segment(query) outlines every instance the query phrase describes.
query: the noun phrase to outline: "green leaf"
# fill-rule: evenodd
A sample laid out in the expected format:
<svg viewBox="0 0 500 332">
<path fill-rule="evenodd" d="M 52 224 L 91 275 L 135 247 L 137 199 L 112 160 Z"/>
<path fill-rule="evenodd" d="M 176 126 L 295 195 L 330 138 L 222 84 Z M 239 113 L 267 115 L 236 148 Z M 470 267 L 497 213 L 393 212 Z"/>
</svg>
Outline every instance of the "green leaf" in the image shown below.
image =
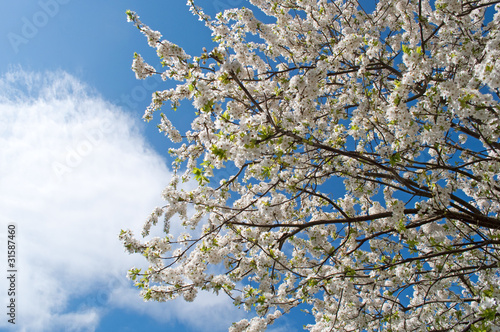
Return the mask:
<svg viewBox="0 0 500 332">
<path fill-rule="evenodd" d="M 395 166 L 397 163 L 401 161 L 401 157 L 399 152 L 398 152 L 394 154 L 390 157 L 390 162 L 391 166 Z"/>
<path fill-rule="evenodd" d="M 215 145 L 213 145 L 211 149 L 212 154 L 218 157 L 218 159 L 223 160 L 227 160 L 227 150 L 220 148 Z"/>
</svg>

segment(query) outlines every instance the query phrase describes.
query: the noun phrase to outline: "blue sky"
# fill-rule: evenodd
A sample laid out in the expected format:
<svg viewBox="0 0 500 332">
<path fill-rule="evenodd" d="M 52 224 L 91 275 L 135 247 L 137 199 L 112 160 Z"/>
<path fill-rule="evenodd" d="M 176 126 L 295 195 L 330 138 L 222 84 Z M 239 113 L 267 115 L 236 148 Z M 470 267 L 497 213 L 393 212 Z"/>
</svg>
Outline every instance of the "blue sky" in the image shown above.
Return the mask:
<svg viewBox="0 0 500 332">
<path fill-rule="evenodd" d="M 167 88 L 172 84 L 156 80 L 138 81 L 130 68 L 135 51 L 156 65 L 155 51 L 149 48 L 143 35 L 126 20 L 125 10 L 135 10 L 143 21 L 192 54 L 200 53 L 203 46 L 211 47 L 210 32 L 189 12 L 184 0 L 162 1 L 130 1 L 25 0 L 2 2 L 0 26 L 0 246 L 5 247 L 7 224 L 17 224 L 17 265 L 16 326 L 9 324 L 4 314 L 0 320 L 0 331 L 226 331 L 230 322 L 245 317 L 245 313 L 237 310 L 228 299 L 203 292 L 196 302 L 144 303 L 125 277 L 128 267 L 144 265 L 143 259 L 125 254 L 117 238 L 120 228 L 130 228 L 138 233 L 143 222 L 155 206 L 161 204 L 160 193 L 172 174 L 165 159 L 169 141 L 158 132 L 154 124 L 144 124 L 141 118 L 154 90 Z M 197 0 L 210 16 L 226 8 L 245 5 L 246 0 Z M 305 322 L 291 317 L 283 319 L 269 331 L 299 331 Z M 6 278 L 0 278 L 0 300 L 5 306 L 7 285 Z M 189 118 L 189 106 L 172 115 L 177 119 Z M 6 271 L 6 256 L 0 259 L 0 270 Z"/>
<path fill-rule="evenodd" d="M 154 90 L 170 88 L 172 84 L 154 78 L 139 82 L 130 68 L 134 52 L 139 53 L 154 66 L 158 64 L 154 50 L 148 47 L 145 37 L 126 20 L 125 10 L 137 11 L 144 23 L 161 32 L 165 38 L 184 48 L 188 54 L 199 54 L 204 45 L 209 49 L 212 44 L 209 30 L 189 12 L 184 0 L 153 0 L 143 1 L 121 0 L 24 0 L 1 2 L 0 39 L 0 247 L 0 271 L 6 271 L 5 245 L 7 224 L 17 224 L 17 317 L 15 327 L 8 323 L 5 314 L 0 316 L 0 331 L 214 331 L 226 331 L 231 322 L 245 317 L 245 313 L 236 309 L 227 298 L 204 293 L 194 302 L 144 303 L 124 275 L 131 266 L 144 267 L 143 257 L 127 256 L 117 238 L 120 228 L 130 228 L 138 233 L 143 222 L 155 206 L 162 204 L 160 194 L 172 174 L 167 161 L 168 140 L 156 129 L 155 123 L 146 124 L 140 120 Z M 268 331 L 302 331 L 302 325 L 312 321 L 297 310 L 279 319 Z M 248 6 L 248 0 L 196 0 L 209 16 L 233 6 Z M 186 103 L 177 111 L 168 113 L 176 123 L 183 120 L 187 126 L 193 110 Z M 6 305 L 7 280 L 3 276 L 0 280 L 0 304 Z"/>
</svg>

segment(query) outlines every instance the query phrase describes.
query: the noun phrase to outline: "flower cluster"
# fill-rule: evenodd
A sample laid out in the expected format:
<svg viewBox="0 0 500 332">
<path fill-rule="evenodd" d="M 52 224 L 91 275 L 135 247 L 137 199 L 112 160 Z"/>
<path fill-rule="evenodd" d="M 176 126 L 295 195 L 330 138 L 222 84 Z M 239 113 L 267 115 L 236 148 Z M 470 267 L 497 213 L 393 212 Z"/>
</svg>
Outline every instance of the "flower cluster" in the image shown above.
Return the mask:
<svg viewBox="0 0 500 332">
<path fill-rule="evenodd" d="M 137 54 L 132 67 L 140 79 L 156 74 L 178 82 L 174 89 L 156 92 L 144 117 L 148 122 L 169 101 L 175 110 L 182 100 L 190 100 L 197 111 L 190 130 L 181 134 L 163 111 L 158 128 L 167 134 L 174 147 L 170 149 L 176 174 L 163 193 L 166 206 L 155 209 L 144 225 L 143 238 L 163 214 L 165 237 L 137 240 L 129 230 L 119 236 L 129 253 L 141 253 L 150 264 L 146 272 L 133 268 L 129 273 L 146 300 L 166 301 L 180 297 L 192 302 L 200 289 L 227 294 L 236 304 L 256 314 L 253 318 L 232 324 L 230 331 L 261 331 L 295 307 L 304 306 L 316 321 L 306 327 L 311 331 L 395 330 L 402 331 L 439 330 L 493 330 L 500 327 L 499 281 L 500 239 L 500 7 L 492 0 L 467 2 L 452 0 L 379 0 L 373 12 L 365 11 L 356 0 L 251 0 L 252 5 L 267 15 L 264 22 L 248 8 L 226 10 L 212 20 L 189 0 L 190 8 L 211 31 L 218 46 L 193 58 L 142 23 L 134 12 L 128 12 L 129 19 L 147 36 L 149 45 L 155 48 L 165 69 L 158 73 Z M 186 233 L 170 235 L 170 223 L 176 221 L 186 228 Z M 194 190 L 181 185 L 187 182 L 194 184 Z"/>
</svg>

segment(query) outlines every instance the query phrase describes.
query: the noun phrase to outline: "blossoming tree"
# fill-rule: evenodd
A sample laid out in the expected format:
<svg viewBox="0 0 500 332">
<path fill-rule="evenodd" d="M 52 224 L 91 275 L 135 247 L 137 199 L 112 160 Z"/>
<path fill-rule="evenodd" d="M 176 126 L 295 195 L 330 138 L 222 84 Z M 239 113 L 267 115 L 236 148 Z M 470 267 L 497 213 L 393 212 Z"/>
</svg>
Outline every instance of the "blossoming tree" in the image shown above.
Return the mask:
<svg viewBox="0 0 500 332">
<path fill-rule="evenodd" d="M 197 111 L 189 131 L 181 134 L 165 114 L 159 115 L 159 127 L 175 144 L 171 152 L 176 175 L 163 193 L 166 205 L 155 209 L 143 227 L 143 240 L 136 239 L 129 229 L 119 235 L 129 253 L 142 253 L 150 264 L 147 270 L 132 268 L 129 273 L 145 300 L 167 301 L 181 296 L 191 302 L 200 289 L 229 295 L 236 305 L 252 311 L 256 317 L 232 324 L 230 331 L 262 331 L 282 314 L 299 305 L 314 316 L 314 323 L 306 327 L 312 331 L 429 331 L 485 331 L 500 326 L 500 103 L 500 25 L 499 0 L 380 0 L 373 12 L 367 12 L 357 0 L 251 0 L 252 7 L 268 16 L 263 20 L 258 20 L 250 8 L 228 10 L 212 19 L 188 0 L 191 9 L 211 30 L 217 47 L 193 58 L 143 23 L 133 11 L 127 16 L 147 37 L 149 45 L 157 50 L 163 68 L 161 72 L 136 55 L 132 66 L 139 80 L 158 73 L 164 80 L 177 80 L 176 88 L 155 93 L 143 119 L 150 121 L 162 106 L 179 107 L 182 100 L 190 100 Z M 186 233 L 170 235 L 169 224 L 175 214 L 186 229 Z M 151 237 L 148 232 L 164 216 L 164 237 Z M 228 174 L 215 184 L 216 174 Z M 185 182 L 195 183 L 194 189 L 186 189 Z"/>
</svg>

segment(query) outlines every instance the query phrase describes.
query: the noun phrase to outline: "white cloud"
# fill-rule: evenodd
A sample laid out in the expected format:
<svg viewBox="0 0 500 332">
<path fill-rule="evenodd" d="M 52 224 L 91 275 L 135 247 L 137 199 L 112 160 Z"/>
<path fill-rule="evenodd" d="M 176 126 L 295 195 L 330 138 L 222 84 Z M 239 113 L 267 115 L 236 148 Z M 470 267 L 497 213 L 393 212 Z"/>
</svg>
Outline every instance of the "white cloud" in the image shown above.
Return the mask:
<svg viewBox="0 0 500 332">
<path fill-rule="evenodd" d="M 142 222 L 156 204 L 161 204 L 160 193 L 170 176 L 162 158 L 148 147 L 138 128 L 138 122 L 115 106 L 109 104 L 73 77 L 65 73 L 28 73 L 18 69 L 0 78 L 0 241 L 5 246 L 7 224 L 14 221 L 17 225 L 17 318 L 16 331 L 94 331 L 106 310 L 102 307 L 128 309 L 152 316 L 160 321 L 177 320 L 196 328 L 200 322 L 224 331 L 230 321 L 236 319 L 234 308 L 227 300 L 203 294 L 195 303 L 144 304 L 124 278 L 127 269 L 134 265 L 141 265 L 143 258 L 125 255 L 117 236 L 121 228 L 132 228 L 138 230 Z M 6 278 L 0 278 L 0 292 L 5 292 L 8 287 Z M 7 268 L 5 254 L 1 254 L 0 265 L 5 272 Z M 74 306 L 69 303 L 85 298 L 85 305 Z M 11 324 L 2 318 L 0 328 L 8 328 Z M 201 318 L 190 322 L 193 311 Z"/>
<path fill-rule="evenodd" d="M 217 297 L 210 293 L 206 292 L 199 292 L 197 298 L 192 303 L 187 303 L 182 300 L 173 302 L 162 303 L 150 302 L 145 303 L 143 302 L 132 301 L 138 296 L 136 291 L 131 289 L 117 289 L 111 294 L 109 303 L 114 307 L 120 308 L 142 314 L 147 314 L 159 321 L 165 323 L 165 330 L 170 332 L 169 323 L 180 322 L 186 325 L 193 331 L 226 331 L 233 321 L 237 321 L 245 317 L 245 313 L 241 310 L 237 310 L 231 302 L 227 300 L 227 297 L 221 296 Z"/>
</svg>

